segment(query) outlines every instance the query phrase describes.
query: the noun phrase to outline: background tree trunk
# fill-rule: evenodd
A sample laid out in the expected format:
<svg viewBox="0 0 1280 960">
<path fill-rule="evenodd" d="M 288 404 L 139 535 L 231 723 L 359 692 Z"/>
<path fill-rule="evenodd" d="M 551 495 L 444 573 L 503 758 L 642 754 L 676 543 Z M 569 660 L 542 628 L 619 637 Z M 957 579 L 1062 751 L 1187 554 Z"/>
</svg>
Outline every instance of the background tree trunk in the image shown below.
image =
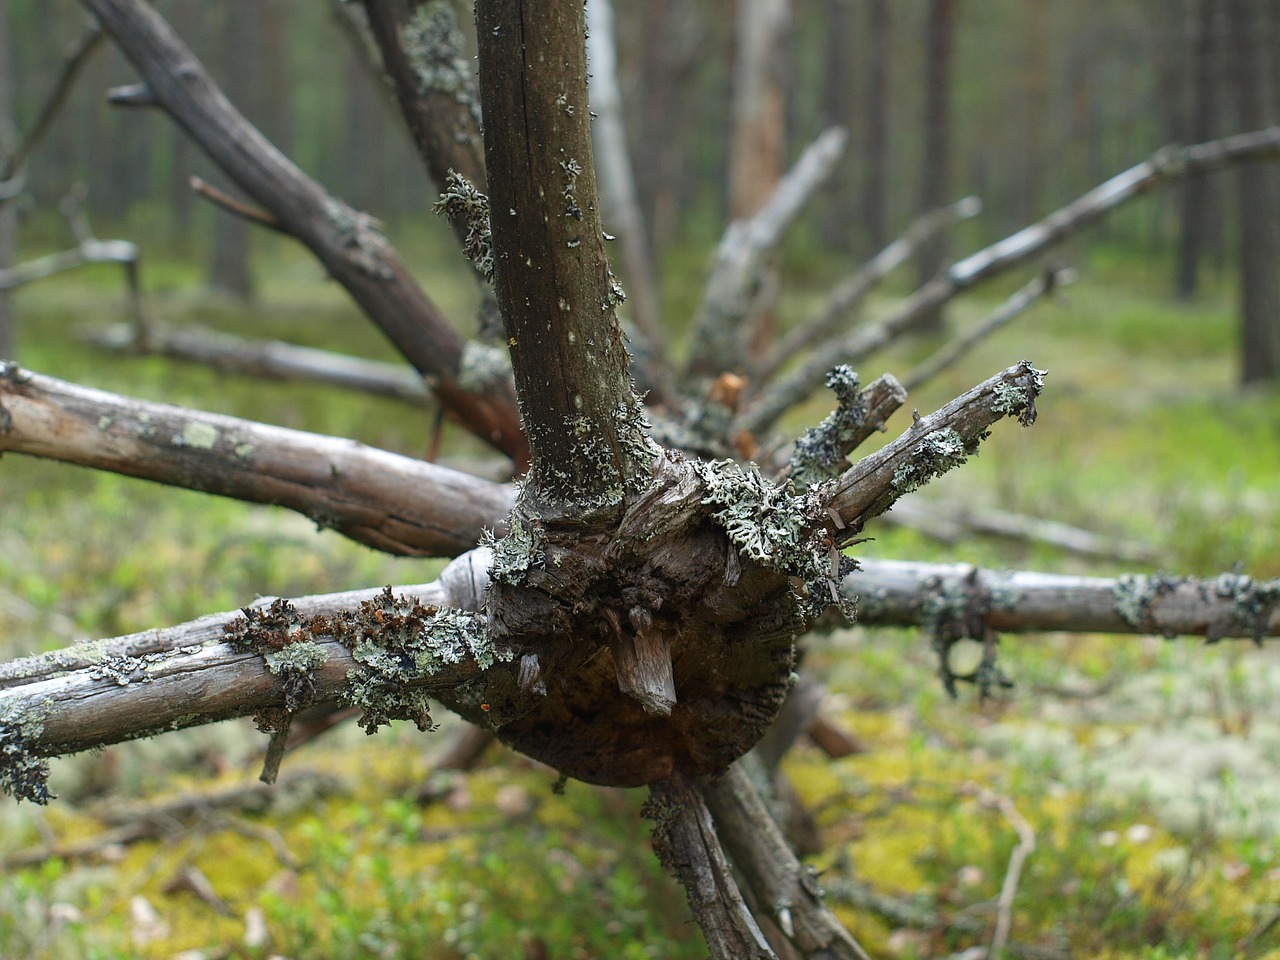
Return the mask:
<svg viewBox="0 0 1280 960">
<path fill-rule="evenodd" d="M 861 207 L 865 234 L 865 251 L 868 256 L 882 249 L 889 241 L 887 205 L 888 200 L 890 75 L 891 48 L 891 20 L 888 0 L 868 0 L 868 80 L 866 90 L 866 113 L 865 136 L 867 163 Z"/>
<path fill-rule="evenodd" d="M 952 110 L 951 69 L 954 34 L 955 0 L 929 0 L 924 39 L 925 56 L 923 152 L 922 156 L 920 212 L 924 213 L 942 206 L 948 200 L 951 187 Z M 921 286 L 929 282 L 938 272 L 947 256 L 947 234 L 941 233 L 922 246 L 918 262 L 918 278 Z M 922 320 L 917 329 L 926 333 L 941 331 L 944 324 L 943 313 L 940 308 Z"/>
<path fill-rule="evenodd" d="M 1219 47 L 1217 40 L 1220 5 L 1211 0 L 1194 0 L 1188 20 L 1188 53 L 1191 63 L 1191 107 L 1184 137 L 1192 142 L 1201 142 L 1215 135 L 1219 104 L 1219 82 L 1217 62 Z M 1181 299 L 1190 299 L 1197 293 L 1199 279 L 1199 267 L 1209 229 L 1210 207 L 1220 202 L 1215 179 L 1200 176 L 1189 181 L 1182 189 L 1179 238 L 1175 290 Z"/>
<path fill-rule="evenodd" d="M 14 146 L 14 129 L 12 75 L 8 0 L 0 0 L 0 189 L 8 185 L 3 182 L 13 171 L 7 171 L 7 159 Z M 0 271 L 13 266 L 17 236 L 17 215 L 16 198 L 6 200 L 0 197 Z M 0 290 L 0 358 L 15 358 L 16 336 L 12 297 L 10 291 Z"/>
<path fill-rule="evenodd" d="M 1237 173 L 1240 227 L 1241 378 L 1243 385 L 1280 379 L 1280 269 L 1280 185 L 1273 165 L 1244 164 Z M 1268 71 L 1272 38 L 1263 0 L 1234 0 L 1228 5 L 1233 68 L 1232 81 L 1239 124 L 1261 127 L 1275 118 Z"/>
</svg>

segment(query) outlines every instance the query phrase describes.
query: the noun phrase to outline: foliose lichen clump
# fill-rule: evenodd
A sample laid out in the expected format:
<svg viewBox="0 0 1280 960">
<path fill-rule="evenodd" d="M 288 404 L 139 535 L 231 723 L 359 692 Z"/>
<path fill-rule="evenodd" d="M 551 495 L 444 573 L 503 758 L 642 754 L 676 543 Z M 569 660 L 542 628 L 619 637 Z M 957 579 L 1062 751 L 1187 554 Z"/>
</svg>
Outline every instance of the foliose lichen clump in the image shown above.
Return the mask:
<svg viewBox="0 0 1280 960">
<path fill-rule="evenodd" d="M 426 607 L 413 597 L 397 597 L 388 586 L 376 600 L 365 602 L 353 616 L 331 618 L 327 630 L 350 650 L 359 667 L 349 672 L 345 701 L 362 709 L 360 724 L 369 734 L 394 719 L 412 720 L 423 732 L 435 728 L 429 713 L 428 692 L 422 682 L 450 665 L 473 661 L 478 673 L 512 657 L 512 652 L 497 649 L 489 636 L 486 618 L 482 613 Z"/>
<path fill-rule="evenodd" d="M 978 445 L 986 434 L 975 437 L 969 445 L 954 429 L 948 427 L 929 433 L 917 445 L 911 458 L 896 468 L 892 481 L 893 488 L 900 494 L 912 492 L 963 463 L 972 455 L 976 454 Z"/>
<path fill-rule="evenodd" d="M 21 718 L 11 715 L 0 715 L 0 790 L 18 800 L 27 800 L 43 806 L 53 797 L 48 791 L 49 764 L 48 759 L 35 755 L 32 745 L 34 739 L 39 733 L 40 721 L 34 717 Z"/>
<path fill-rule="evenodd" d="M 466 105 L 478 115 L 478 106 L 474 94 L 473 79 L 468 61 L 463 57 L 464 39 L 452 4 L 444 0 L 433 0 L 418 7 L 401 31 L 401 44 L 419 82 L 422 92 L 436 91 L 453 97 L 458 103 Z"/>
<path fill-rule="evenodd" d="M 992 406 L 994 412 L 1007 416 L 1017 415 L 1020 424 L 1025 427 L 1033 425 L 1037 417 L 1035 401 L 1042 391 L 1046 371 L 1036 369 L 1029 361 L 1023 359 L 1018 366 L 1020 372 L 1030 376 L 1030 381 L 1022 384 L 1003 382 L 994 388 L 995 402 Z"/>
<path fill-rule="evenodd" d="M 710 515 L 743 557 L 771 571 L 798 578 L 804 586 L 803 595 L 799 598 L 802 616 L 812 619 L 833 603 L 851 620 L 854 615 L 853 603 L 840 592 L 839 585 L 844 576 L 856 568 L 856 562 L 840 554 L 825 534 L 825 512 L 817 494 L 794 495 L 791 483 L 775 484 L 765 479 L 754 465 L 744 466 L 732 460 L 695 461 L 692 467 L 705 485 L 704 503 L 716 509 Z"/>
<path fill-rule="evenodd" d="M 848 467 L 847 454 L 859 429 L 864 425 L 868 412 L 865 398 L 861 392 L 858 374 L 848 365 L 840 364 L 827 375 L 826 384 L 837 395 L 837 408 L 818 425 L 810 429 L 796 442 L 789 461 L 790 477 L 803 487 L 809 487 L 836 476 Z"/>
<path fill-rule="evenodd" d="M 462 222 L 466 227 L 466 234 L 463 246 L 464 254 L 482 277 L 492 282 L 494 267 L 489 199 L 462 174 L 451 171 L 448 175 L 439 199 L 432 208 L 435 213 L 444 215 L 452 222 Z"/>
</svg>

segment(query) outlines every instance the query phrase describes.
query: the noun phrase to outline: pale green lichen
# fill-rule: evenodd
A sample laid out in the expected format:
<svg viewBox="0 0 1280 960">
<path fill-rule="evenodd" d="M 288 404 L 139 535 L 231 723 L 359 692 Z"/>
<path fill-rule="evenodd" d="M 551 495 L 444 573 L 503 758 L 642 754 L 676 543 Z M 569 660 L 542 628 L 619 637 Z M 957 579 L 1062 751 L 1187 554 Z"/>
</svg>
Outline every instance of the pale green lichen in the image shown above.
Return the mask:
<svg viewBox="0 0 1280 960">
<path fill-rule="evenodd" d="M 1025 427 L 1033 424 L 1037 415 L 1035 401 L 1042 391 L 1046 371 L 1038 370 L 1029 361 L 1023 360 L 1019 365 L 1019 373 L 1028 379 L 1023 383 L 1001 382 L 994 387 L 995 401 L 992 406 L 993 411 L 1004 416 L 1017 415 L 1020 423 Z"/>
<path fill-rule="evenodd" d="M 336 232 L 339 245 L 345 249 L 349 260 L 363 273 L 381 279 L 391 279 L 392 271 L 385 258 L 389 249 L 387 241 L 377 229 L 374 218 L 330 197 L 324 207 L 326 217 Z"/>
<path fill-rule="evenodd" d="M 460 360 L 457 378 L 460 388 L 469 392 L 481 392 L 497 383 L 505 382 L 511 373 L 510 358 L 506 349 L 469 339 L 464 346 Z"/>
<path fill-rule="evenodd" d="M 210 450 L 216 445 L 219 435 L 218 430 L 211 425 L 196 421 L 191 421 L 185 424 L 180 438 L 174 440 L 175 445 Z"/>
<path fill-rule="evenodd" d="M 1155 634 L 1161 632 L 1154 615 L 1153 606 L 1158 598 L 1174 589 L 1180 581 L 1172 577 L 1125 574 L 1118 577 L 1112 589 L 1114 610 L 1136 631 Z"/>
<path fill-rule="evenodd" d="M 489 202 L 487 196 L 479 190 L 462 174 L 450 171 L 439 199 L 432 208 L 435 213 L 444 215 L 451 221 L 459 221 L 466 225 L 466 234 L 463 245 L 463 253 L 473 264 L 479 274 L 487 280 L 492 280 L 494 268 Z"/>
<path fill-rule="evenodd" d="M 436 91 L 452 97 L 455 101 L 468 107 L 478 122 L 479 108 L 475 93 L 474 79 L 468 62 L 463 55 L 464 38 L 452 5 L 446 0 L 433 0 L 418 7 L 401 31 L 401 46 L 419 82 L 421 92 Z"/>
<path fill-rule="evenodd" d="M 702 501 L 714 509 L 710 517 L 721 528 L 742 557 L 775 572 L 798 578 L 804 584 L 804 594 L 800 598 L 802 615 L 812 619 L 833 603 L 850 619 L 854 613 L 852 604 L 839 589 L 840 580 L 855 568 L 855 561 L 840 554 L 823 538 L 824 509 L 816 495 L 794 496 L 790 483 L 775 484 L 765 479 L 754 465 L 744 466 L 732 460 L 695 461 L 692 467 L 707 489 Z"/>
<path fill-rule="evenodd" d="M 369 733 L 397 718 L 411 720 L 424 732 L 435 728 L 429 712 L 428 692 L 422 682 L 449 666 L 472 660 L 481 672 L 499 661 L 511 660 L 511 652 L 498 650 L 489 635 L 485 616 L 480 613 L 423 607 L 415 598 L 396 597 L 389 587 L 375 600 L 364 603 L 355 615 L 333 619 L 329 629 L 350 651 L 359 666 L 349 671 L 343 700 L 362 709 L 361 726 Z"/>
<path fill-rule="evenodd" d="M 893 488 L 900 494 L 906 494 L 923 486 L 933 479 L 966 462 L 969 455 L 976 453 L 977 443 L 982 438 L 976 438 L 970 447 L 954 429 L 944 428 L 926 435 L 916 446 L 909 460 L 896 468 L 892 481 Z"/>
<path fill-rule="evenodd" d="M 264 662 L 271 673 L 282 680 L 282 685 L 285 696 L 285 709 L 291 714 L 311 704 L 316 688 L 315 671 L 328 661 L 328 656 L 320 645 L 312 641 L 302 641 L 289 644 L 277 650 L 264 653 Z"/>
<path fill-rule="evenodd" d="M 866 401 L 860 389 L 859 376 L 850 366 L 841 364 L 835 367 L 827 376 L 827 385 L 837 396 L 837 408 L 818 425 L 808 430 L 795 444 L 789 462 L 790 476 L 804 488 L 839 475 L 848 465 L 847 454 L 851 446 L 853 437 L 866 421 L 867 413 Z"/>
</svg>

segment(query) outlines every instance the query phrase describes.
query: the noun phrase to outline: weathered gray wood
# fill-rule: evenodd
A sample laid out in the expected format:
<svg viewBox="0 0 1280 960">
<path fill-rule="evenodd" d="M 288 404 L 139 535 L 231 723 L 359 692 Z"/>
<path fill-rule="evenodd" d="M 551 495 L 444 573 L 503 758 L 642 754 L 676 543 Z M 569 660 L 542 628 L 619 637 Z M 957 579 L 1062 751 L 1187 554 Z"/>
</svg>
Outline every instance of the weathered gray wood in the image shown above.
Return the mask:
<svg viewBox="0 0 1280 960">
<path fill-rule="evenodd" d="M 986 435 L 988 426 L 1007 416 L 1016 416 L 1024 426 L 1035 421 L 1035 400 L 1041 389 L 1043 374 L 1025 360 L 982 383 L 928 416 L 919 418 L 904 434 L 854 465 L 838 479 L 829 494 L 829 507 L 838 513 L 844 525 L 837 537 L 843 539 L 856 535 L 868 520 L 888 509 L 900 497 L 965 461 Z"/>
<path fill-rule="evenodd" d="M 822 957 L 831 960 L 869 960 L 867 954 L 826 905 L 815 877 L 795 856 L 750 780 L 736 764 L 721 776 L 704 779 L 700 784 L 720 838 L 758 904 L 770 911 L 779 929 L 804 956 Z"/>
<path fill-rule="evenodd" d="M 663 866 L 675 874 L 685 888 L 691 912 L 702 930 L 714 960 L 778 960 L 744 901 L 730 870 L 701 790 L 697 784 L 685 778 L 674 777 L 652 784 L 644 812 L 654 823 L 654 850 Z"/>
<path fill-rule="evenodd" d="M 476 435 L 507 453 L 522 466 L 527 458 L 527 448 L 507 385 L 496 381 L 480 393 L 469 392 L 457 381 L 465 342 L 423 290 L 368 218 L 340 202 L 293 164 L 235 109 L 160 15 L 143 0 L 82 0 L 137 68 L 156 99 L 216 164 L 289 233 L 307 246 L 408 359 L 430 381 L 445 407 Z"/>
<path fill-rule="evenodd" d="M 842 591 L 858 600 L 858 621 L 870 625 L 903 626 L 928 625 L 931 600 L 948 593 L 948 588 L 960 586 L 982 608 L 976 611 L 987 625 L 998 632 L 1069 632 L 1203 636 L 1210 639 L 1280 637 L 1280 580 L 1260 581 L 1234 572 L 1204 579 L 1156 575 L 1131 575 L 1109 578 L 1030 572 L 1003 572 L 976 568 L 966 564 L 935 564 L 869 559 L 843 580 Z"/>
<path fill-rule="evenodd" d="M 272 340 L 250 339 L 190 324 L 175 327 L 150 321 L 142 332 L 134 325 L 116 324 L 106 328 L 83 331 L 80 335 L 85 341 L 112 352 L 152 354 L 213 367 L 217 370 L 274 380 L 292 380 L 324 384 L 392 398 L 420 407 L 433 406 L 434 396 L 420 374 L 407 365 L 383 362 Z"/>
<path fill-rule="evenodd" d="M 737 419 L 735 429 L 761 436 L 788 409 L 819 389 L 827 372 L 838 363 L 856 364 L 901 334 L 914 329 L 955 296 L 1010 269 L 1023 264 L 1098 220 L 1126 201 L 1155 188 L 1232 164 L 1280 157 L 1280 128 L 1272 128 L 1190 146 L 1165 148 L 1149 160 L 1122 173 L 1036 223 L 960 261 L 915 292 L 892 314 L 873 324 L 820 343 L 805 360 L 758 397 Z"/>
<path fill-rule="evenodd" d="M 748 317 L 761 283 L 761 272 L 766 258 L 777 246 L 785 232 L 817 188 L 827 179 L 844 151 L 848 133 L 835 126 L 818 136 L 779 182 L 763 206 L 751 218 L 732 221 L 720 241 L 702 301 L 693 319 L 689 367 L 691 374 L 710 375 L 746 367 L 748 331 L 741 326 Z"/>
<path fill-rule="evenodd" d="M 30 373 L 12 364 L 0 364 L 0 450 L 44 457 L 253 502 L 286 506 L 355 540 L 395 554 L 454 556 L 474 547 L 485 528 L 499 528 L 513 501 L 513 489 L 453 470 L 345 440 L 172 406 L 135 400 Z"/>
</svg>

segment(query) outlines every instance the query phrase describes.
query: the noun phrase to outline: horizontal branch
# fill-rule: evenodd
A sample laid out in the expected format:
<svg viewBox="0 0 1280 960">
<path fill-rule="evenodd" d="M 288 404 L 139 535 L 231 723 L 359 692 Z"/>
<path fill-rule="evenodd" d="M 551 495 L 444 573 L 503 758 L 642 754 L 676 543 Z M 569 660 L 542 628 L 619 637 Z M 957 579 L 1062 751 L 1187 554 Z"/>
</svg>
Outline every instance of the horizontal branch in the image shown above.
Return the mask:
<svg viewBox="0 0 1280 960">
<path fill-rule="evenodd" d="M 116 263 L 136 267 L 138 252 L 136 245 L 128 241 L 118 240 L 98 241 L 93 239 L 80 243 L 77 247 L 32 259 L 7 269 L 0 269 L 0 290 L 8 290 L 82 266 L 100 263 Z M 130 281 L 131 289 L 135 282 Z"/>
<path fill-rule="evenodd" d="M 898 309 L 881 321 L 820 343 L 802 363 L 778 381 L 738 418 L 733 433 L 742 430 L 759 437 L 787 410 L 821 388 L 826 373 L 837 363 L 856 365 L 898 335 L 911 330 L 959 294 L 1029 260 L 1098 220 L 1125 202 L 1156 187 L 1238 162 L 1276 158 L 1280 153 L 1280 126 L 1269 129 L 1186 147 L 1166 147 L 1148 161 L 1122 173 L 1035 224 L 959 262 L 912 294 Z"/>
<path fill-rule="evenodd" d="M 1106 578 L 1032 572 L 998 572 L 961 564 L 937 564 L 883 560 L 861 560 L 861 569 L 846 576 L 841 590 L 858 603 L 858 623 L 885 626 L 923 626 L 937 615 L 937 598 L 965 594 L 981 607 L 974 612 L 991 628 L 1000 632 L 1068 632 L 1202 636 L 1208 639 L 1280 637 L 1280 580 L 1260 581 L 1233 572 L 1206 579 L 1160 575 L 1128 575 Z"/>
<path fill-rule="evenodd" d="M 511 488 L 456 471 L 344 440 L 173 406 L 135 400 L 27 372 L 13 364 L 0 364 L 0 450 L 53 459 L 243 500 L 289 507 L 361 543 L 395 554 L 453 556 L 473 548 L 484 529 L 500 525 L 514 502 Z"/>
<path fill-rule="evenodd" d="M 433 406 L 434 396 L 419 373 L 407 365 L 384 362 L 271 340 L 249 339 L 195 325 L 171 326 L 150 322 L 143 332 L 128 324 L 116 324 L 103 329 L 88 330 L 81 334 L 83 340 L 113 352 L 152 354 L 213 367 L 220 371 L 270 379 L 319 383 L 397 399 L 418 406 Z"/>
<path fill-rule="evenodd" d="M 837 330 L 886 276 L 898 267 L 910 260 L 921 246 L 955 224 L 979 214 L 983 208 L 980 198 L 969 196 L 951 205 L 925 214 L 914 221 L 903 235 L 891 243 L 830 291 L 822 305 L 812 319 L 795 327 L 782 338 L 767 363 L 756 372 L 756 378 L 763 381 L 772 377 L 782 365 L 808 347 L 833 335 Z"/>
<path fill-rule="evenodd" d="M 745 345 L 746 332 L 740 325 L 748 314 L 760 283 L 760 271 L 765 258 L 776 248 L 787 228 L 816 189 L 827 179 L 844 150 L 848 137 L 843 128 L 833 127 L 821 134 L 805 151 L 776 187 L 759 211 L 749 219 L 731 222 L 721 239 L 706 287 L 703 300 L 694 318 L 690 354 L 690 373 L 709 375 L 741 367 L 746 360 Z"/>
<path fill-rule="evenodd" d="M 1043 374 L 1025 360 L 986 381 L 926 417 L 918 418 L 908 431 L 846 471 L 827 492 L 829 508 L 838 513 L 846 528 L 840 532 L 845 539 L 861 531 L 866 521 L 889 509 L 898 498 L 964 462 L 974 452 L 992 424 L 1007 416 L 1016 416 L 1025 427 L 1035 421 L 1035 401 L 1043 383 Z"/>
</svg>

